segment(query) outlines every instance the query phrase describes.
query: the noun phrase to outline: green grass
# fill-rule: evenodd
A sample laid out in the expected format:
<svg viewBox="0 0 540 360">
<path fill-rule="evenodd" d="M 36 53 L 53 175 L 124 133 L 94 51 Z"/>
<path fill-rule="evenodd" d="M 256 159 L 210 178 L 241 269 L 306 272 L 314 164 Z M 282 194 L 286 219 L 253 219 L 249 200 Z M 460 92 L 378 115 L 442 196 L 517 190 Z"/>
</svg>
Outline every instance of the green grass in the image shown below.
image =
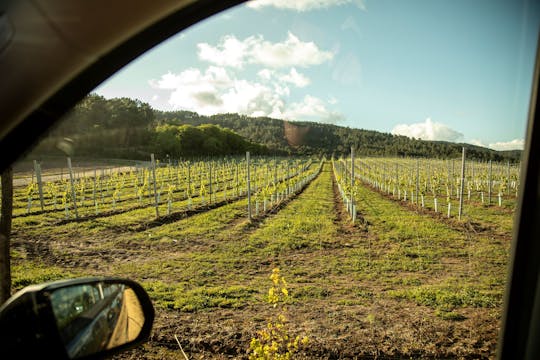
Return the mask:
<svg viewBox="0 0 540 360">
<path fill-rule="evenodd" d="M 452 309 L 456 307 L 501 307 L 506 276 L 505 272 L 509 251 L 509 245 L 503 241 L 495 241 L 487 236 L 481 236 L 454 229 L 428 215 L 421 215 L 403 208 L 399 204 L 361 186 L 358 190 L 358 209 L 367 221 L 370 232 L 376 235 L 371 244 L 372 261 L 363 267 L 365 271 L 377 273 L 378 282 L 386 283 L 389 290 L 378 296 L 410 300 L 418 304 L 428 306 L 434 309 Z"/>
<path fill-rule="evenodd" d="M 11 271 L 12 275 L 12 289 L 15 291 L 20 290 L 27 286 L 47 282 L 72 278 L 77 277 L 84 276 L 82 272 L 76 271 L 66 271 L 64 268 L 55 266 L 47 266 L 31 261 L 26 260 L 23 262 L 12 265 Z"/>
<path fill-rule="evenodd" d="M 331 167 L 327 162 L 320 174 L 303 192 L 276 213 L 250 223 L 246 219 L 246 203 L 244 199 L 173 222 L 144 230 L 134 228 L 147 216 L 151 216 L 152 209 L 144 209 L 83 222 L 52 226 L 47 214 L 16 218 L 14 242 L 40 240 L 49 242 L 54 262 L 25 255 L 21 245 L 13 252 L 15 288 L 39 282 L 78 276 L 88 273 L 126 277 L 141 282 L 150 295 L 162 319 L 181 317 L 187 313 L 196 320 L 199 313 L 206 315 L 228 308 L 227 316 L 244 317 L 243 324 L 256 318 L 264 321 L 264 316 L 257 312 L 263 305 L 271 269 L 278 266 L 289 284 L 290 307 L 306 317 L 296 320 L 301 328 L 337 316 L 329 329 L 314 328 L 321 343 L 348 331 L 362 339 L 360 332 L 368 327 L 374 342 L 384 340 L 386 328 L 400 322 L 399 312 L 393 320 L 382 320 L 388 307 L 406 312 L 421 308 L 426 321 L 449 323 L 450 329 L 469 320 L 469 314 L 489 310 L 493 315 L 485 323 L 496 322 L 501 308 L 509 246 L 504 239 L 470 233 L 427 215 L 421 215 L 365 187 L 359 187 L 357 202 L 359 214 L 366 222 L 351 229 L 349 220 L 339 218 L 334 200 Z M 75 265 L 67 265 L 71 261 L 80 259 L 88 255 L 86 262 L 98 262 L 100 267 L 89 269 L 75 261 Z M 339 327 L 343 322 L 352 321 L 346 331 Z M 387 336 L 397 336 L 394 328 Z M 366 323 L 367 316 L 377 319 Z"/>
<path fill-rule="evenodd" d="M 461 307 L 474 307 L 476 308 L 489 307 L 493 308 L 502 305 L 502 297 L 500 293 L 489 291 L 483 291 L 471 286 L 456 285 L 452 286 L 444 285 L 418 286 L 405 290 L 397 290 L 389 291 L 388 295 L 392 297 L 411 300 L 421 305 L 425 305 L 440 310 L 450 310 Z"/>
<path fill-rule="evenodd" d="M 159 281 L 153 282 L 143 282 L 143 285 L 150 295 L 153 300 L 155 305 L 162 308 L 173 309 L 189 312 L 204 310 L 215 308 L 233 308 L 238 309 L 244 307 L 248 301 L 253 301 L 258 290 L 239 285 L 227 286 L 199 287 L 190 289 L 178 284 L 169 284 Z"/>
<path fill-rule="evenodd" d="M 334 212 L 331 183 L 330 173 L 327 168 L 299 197 L 275 216 L 266 220 L 259 229 L 249 236 L 245 252 L 263 252 L 269 255 L 278 256 L 282 253 L 288 253 L 292 251 L 320 249 L 338 240 L 337 228 L 333 222 L 336 216 Z"/>
</svg>

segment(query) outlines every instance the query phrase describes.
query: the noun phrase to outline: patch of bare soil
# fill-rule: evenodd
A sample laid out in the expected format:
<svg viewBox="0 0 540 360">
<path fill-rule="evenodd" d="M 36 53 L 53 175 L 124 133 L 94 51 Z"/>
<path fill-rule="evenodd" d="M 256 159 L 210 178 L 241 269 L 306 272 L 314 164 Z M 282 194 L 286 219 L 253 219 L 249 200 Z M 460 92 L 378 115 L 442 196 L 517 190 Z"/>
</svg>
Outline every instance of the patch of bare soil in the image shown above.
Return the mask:
<svg viewBox="0 0 540 360">
<path fill-rule="evenodd" d="M 300 352 L 296 358 L 303 359 L 399 359 L 410 358 L 429 359 L 452 358 L 471 359 L 488 358 L 494 351 L 496 345 L 494 341 L 484 341 L 478 339 L 496 339 L 497 327 L 487 320 L 487 310 L 476 310 L 462 322 L 449 323 L 434 316 L 432 310 L 421 306 L 411 305 L 385 300 L 376 300 L 369 304 L 349 306 L 330 304 L 326 301 L 311 301 L 307 304 L 290 306 L 287 312 L 290 335 L 309 335 L 309 343 Z M 240 309 L 220 309 L 210 312 L 189 313 L 175 312 L 159 312 L 150 341 L 146 346 L 119 356 L 123 359 L 154 359 L 163 356 L 164 350 L 170 355 L 175 354 L 182 358 L 175 336 L 190 359 L 247 359 L 250 341 L 258 331 L 266 326 L 266 319 L 271 318 L 273 310 L 269 305 L 263 304 Z"/>
<path fill-rule="evenodd" d="M 125 262 L 137 261 L 138 258 L 143 259 L 145 250 L 138 246 L 137 250 L 126 248 L 109 248 L 103 247 L 102 241 L 106 241 L 106 235 L 102 236 L 98 239 L 81 239 L 79 238 L 70 240 L 62 239 L 59 241 L 46 235 L 29 238 L 25 236 L 19 236 L 13 239 L 12 244 L 12 248 L 16 250 L 21 261 L 27 260 L 36 260 L 43 265 L 58 266 L 67 269 L 75 269 L 81 270 L 91 275 L 98 273 L 105 275 L 110 265 Z"/>
</svg>

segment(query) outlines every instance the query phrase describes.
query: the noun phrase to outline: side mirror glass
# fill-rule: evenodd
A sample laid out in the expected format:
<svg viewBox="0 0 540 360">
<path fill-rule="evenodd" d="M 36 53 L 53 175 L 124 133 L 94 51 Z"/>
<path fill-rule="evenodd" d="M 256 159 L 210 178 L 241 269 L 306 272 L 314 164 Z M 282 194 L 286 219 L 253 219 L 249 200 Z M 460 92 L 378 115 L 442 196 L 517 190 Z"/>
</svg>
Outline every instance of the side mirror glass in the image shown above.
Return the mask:
<svg viewBox="0 0 540 360">
<path fill-rule="evenodd" d="M 144 313 L 141 304 L 132 288 L 122 283 L 103 283 L 99 283 L 75 285 L 53 290 L 50 295 L 51 304 L 60 336 L 63 342 L 69 357 L 74 359 L 122 346 L 136 339 L 141 332 L 145 319 Z"/>
<path fill-rule="evenodd" d="M 25 355 L 29 350 L 32 354 L 51 355 L 57 358 L 79 359 L 83 358 L 109 355 L 144 342 L 149 336 L 154 316 L 154 311 L 148 296 L 141 286 L 129 280 L 108 278 L 100 279 L 93 278 L 63 281 L 28 287 L 12 297 L 0 310 L 0 336 L 8 336 L 16 354 L 22 351 Z"/>
</svg>

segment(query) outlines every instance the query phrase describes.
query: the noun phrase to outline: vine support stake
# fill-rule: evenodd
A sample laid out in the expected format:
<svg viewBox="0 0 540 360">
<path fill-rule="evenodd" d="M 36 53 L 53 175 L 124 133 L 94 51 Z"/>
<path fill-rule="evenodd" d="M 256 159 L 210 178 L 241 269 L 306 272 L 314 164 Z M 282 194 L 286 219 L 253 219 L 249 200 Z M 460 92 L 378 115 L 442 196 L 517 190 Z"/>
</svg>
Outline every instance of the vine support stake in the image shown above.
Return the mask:
<svg viewBox="0 0 540 360">
<path fill-rule="evenodd" d="M 157 191 L 156 180 L 156 173 L 155 175 L 156 166 L 154 154 L 152 152 L 151 157 L 151 165 L 152 169 L 153 185 L 155 203 L 156 217 L 159 217 L 159 203 Z"/>
<path fill-rule="evenodd" d="M 509 197 L 510 193 L 510 162 L 509 160 L 507 163 L 507 181 L 506 186 L 507 194 Z"/>
<path fill-rule="evenodd" d="M 78 213 L 76 201 L 76 196 L 74 184 L 73 173 L 71 159 L 69 156 L 67 159 L 71 188 L 72 201 L 73 203 L 74 211 L 76 219 L 78 219 Z"/>
<path fill-rule="evenodd" d="M 213 192 L 212 185 L 212 162 L 210 162 L 209 165 L 209 204 L 213 203 L 212 202 L 212 196 Z"/>
<path fill-rule="evenodd" d="M 37 184 L 38 184 L 38 189 L 39 193 L 41 210 L 44 211 L 43 187 L 41 173 L 41 164 L 35 160 L 33 161 Z"/>
<path fill-rule="evenodd" d="M 191 165 L 189 161 L 187 163 L 187 189 L 188 199 L 191 199 L 192 196 L 191 191 Z"/>
<path fill-rule="evenodd" d="M 416 159 L 416 184 L 415 197 L 415 201 L 417 207 L 419 203 L 419 159 Z"/>
<path fill-rule="evenodd" d="M 490 160 L 489 163 L 488 183 L 488 205 L 491 205 L 492 189 L 492 160 Z"/>
<path fill-rule="evenodd" d="M 353 225 L 355 221 L 355 216 L 353 216 L 353 210 L 355 206 L 354 191 L 354 180 L 355 176 L 354 171 L 355 170 L 354 163 L 354 149 L 351 145 L 351 217 Z"/>
<path fill-rule="evenodd" d="M 464 190 L 465 170 L 465 147 L 463 147 L 462 150 L 462 162 L 461 171 L 460 192 L 460 199 L 458 215 L 458 219 L 461 220 L 461 217 L 463 213 L 463 202 Z"/>
<path fill-rule="evenodd" d="M 247 188 L 248 208 L 248 220 L 252 221 L 250 220 L 252 219 L 251 210 L 251 191 L 250 172 L 250 155 L 249 151 L 247 152 L 246 153 L 246 164 L 247 170 L 246 174 L 247 178 Z"/>
</svg>

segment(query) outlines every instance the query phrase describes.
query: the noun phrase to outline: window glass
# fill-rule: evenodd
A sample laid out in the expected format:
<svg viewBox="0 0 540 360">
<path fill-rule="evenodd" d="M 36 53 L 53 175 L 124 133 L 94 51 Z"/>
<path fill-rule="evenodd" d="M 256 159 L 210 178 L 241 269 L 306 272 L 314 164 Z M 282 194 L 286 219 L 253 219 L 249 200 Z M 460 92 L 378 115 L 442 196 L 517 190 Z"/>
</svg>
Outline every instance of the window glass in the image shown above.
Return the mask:
<svg viewBox="0 0 540 360">
<path fill-rule="evenodd" d="M 142 283 L 152 298 L 157 314 L 154 336 L 143 350 L 134 350 L 134 357 L 174 357 L 178 340 L 190 358 L 251 357 L 256 359 L 273 356 L 315 358 L 394 357 L 495 358 L 516 207 L 521 183 L 520 171 L 540 20 L 540 5 L 533 1 L 479 0 L 475 1 L 261 0 L 238 6 L 192 26 L 138 58 L 83 99 L 15 169 L 13 278 L 32 282 L 81 275 L 127 277 Z M 56 312 L 68 321 L 84 309 L 59 302 Z M 99 299 L 116 294 L 119 289 L 107 287 L 92 290 Z"/>
</svg>

